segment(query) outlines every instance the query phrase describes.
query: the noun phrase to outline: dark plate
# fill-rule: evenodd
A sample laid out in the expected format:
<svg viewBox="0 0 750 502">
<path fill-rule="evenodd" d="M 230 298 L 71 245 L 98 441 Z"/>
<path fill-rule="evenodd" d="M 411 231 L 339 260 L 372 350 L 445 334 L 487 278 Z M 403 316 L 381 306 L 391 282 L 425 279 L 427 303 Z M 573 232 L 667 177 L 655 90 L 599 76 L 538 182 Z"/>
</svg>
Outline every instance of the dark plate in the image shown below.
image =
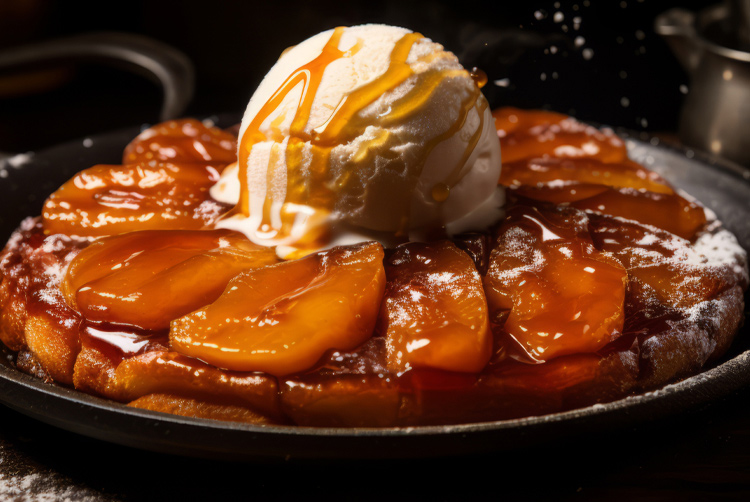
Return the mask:
<svg viewBox="0 0 750 502">
<path fill-rule="evenodd" d="M 435 456 L 490 452 L 546 443 L 560 437 L 633 426 L 693 409 L 721 398 L 750 383 L 750 356 L 748 330 L 744 327 L 725 362 L 701 374 L 656 391 L 610 403 L 552 415 L 515 420 L 453 426 L 375 429 L 312 428 L 250 425 L 180 417 L 132 408 L 38 380 L 14 369 L 7 362 L 0 366 L 0 402 L 35 419 L 78 433 L 111 442 L 157 451 L 227 459 L 278 458 L 346 458 Z M 78 171 L 97 163 L 119 163 L 123 146 L 137 134 L 138 129 L 127 129 L 61 145 L 27 157 L 15 157 L 0 164 L 0 229 L 3 243 L 24 217 L 38 214 L 47 195 Z M 710 207 L 736 236 L 745 249 L 750 248 L 750 170 L 686 150 L 659 145 L 656 139 L 628 139 L 631 155 Z"/>
</svg>

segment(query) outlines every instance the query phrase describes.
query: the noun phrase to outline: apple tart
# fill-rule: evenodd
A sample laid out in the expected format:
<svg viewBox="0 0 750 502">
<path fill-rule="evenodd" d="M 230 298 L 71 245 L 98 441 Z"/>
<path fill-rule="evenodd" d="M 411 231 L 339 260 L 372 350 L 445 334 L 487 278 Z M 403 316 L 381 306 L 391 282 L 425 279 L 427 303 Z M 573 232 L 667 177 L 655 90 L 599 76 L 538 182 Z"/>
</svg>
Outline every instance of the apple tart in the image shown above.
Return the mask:
<svg viewBox="0 0 750 502">
<path fill-rule="evenodd" d="M 499 183 L 506 188 L 505 217 L 490 229 L 386 247 L 374 241 L 322 250 L 294 260 L 280 260 L 273 248 L 253 244 L 243 234 L 213 225 L 233 207 L 213 199 L 209 191 L 226 168 L 236 162 L 237 135 L 195 120 L 170 121 L 145 130 L 125 148 L 122 165 L 97 165 L 83 170 L 47 198 L 41 215 L 24 220 L 0 255 L 0 338 L 20 370 L 52 382 L 136 407 L 187 416 L 262 424 L 352 427 L 386 427 L 490 421 L 552 413 L 604 402 L 647 391 L 699 372 L 725 354 L 743 321 L 743 293 L 748 284 L 747 257 L 734 238 L 702 205 L 675 190 L 666 180 L 630 159 L 624 142 L 612 133 L 555 113 L 504 108 L 493 112 L 504 159 Z"/>
</svg>

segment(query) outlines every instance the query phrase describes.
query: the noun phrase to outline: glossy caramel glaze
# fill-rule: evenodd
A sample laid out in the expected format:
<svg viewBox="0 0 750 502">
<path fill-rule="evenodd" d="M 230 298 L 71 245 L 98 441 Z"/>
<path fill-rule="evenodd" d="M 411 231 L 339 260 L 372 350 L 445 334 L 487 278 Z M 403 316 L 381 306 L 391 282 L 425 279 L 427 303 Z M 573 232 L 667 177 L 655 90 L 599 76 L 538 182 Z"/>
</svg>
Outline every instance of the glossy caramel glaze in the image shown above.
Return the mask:
<svg viewBox="0 0 750 502">
<path fill-rule="evenodd" d="M 275 265 L 274 250 L 253 245 L 240 235 L 224 230 L 122 228 L 120 235 L 99 239 L 80 233 L 80 220 L 72 219 L 70 235 L 54 233 L 51 220 L 26 219 L 0 256 L 0 338 L 16 355 L 17 368 L 46 379 L 146 409 L 219 420 L 318 426 L 392 426 L 473 422 L 549 413 L 616 399 L 687 376 L 723 354 L 742 320 L 742 292 L 747 286 L 746 258 L 741 253 L 719 259 L 708 255 L 727 238 L 717 222 L 707 222 L 701 207 L 678 196 L 664 180 L 623 156 L 621 140 L 554 113 L 497 110 L 504 158 L 515 157 L 499 181 L 508 187 L 505 219 L 488 231 L 462 234 L 449 241 L 410 243 L 384 251 L 375 243 L 343 247 Z M 225 137 L 220 130 L 201 138 L 217 148 L 209 162 L 195 162 L 195 122 L 184 128 L 169 123 L 144 132 L 125 154 L 182 152 L 175 162 L 204 169 L 221 158 Z M 97 198 L 84 195 L 65 198 L 72 215 L 90 211 Z M 554 154 L 574 152 L 575 147 L 591 156 L 559 158 Z M 175 202 L 190 204 L 190 196 L 175 192 Z M 111 190 L 116 176 L 103 183 Z"/>
</svg>

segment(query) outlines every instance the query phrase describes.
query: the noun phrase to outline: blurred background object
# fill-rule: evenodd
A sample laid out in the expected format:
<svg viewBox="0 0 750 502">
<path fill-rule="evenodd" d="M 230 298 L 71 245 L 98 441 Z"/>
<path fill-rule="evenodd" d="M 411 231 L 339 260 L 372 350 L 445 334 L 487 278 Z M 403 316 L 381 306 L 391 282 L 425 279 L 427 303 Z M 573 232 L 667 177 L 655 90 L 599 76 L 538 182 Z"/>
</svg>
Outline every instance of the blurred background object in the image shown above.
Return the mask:
<svg viewBox="0 0 750 502">
<path fill-rule="evenodd" d="M 147 77 L 162 87 L 163 99 L 159 119 L 163 121 L 181 117 L 193 97 L 194 85 L 194 72 L 192 62 L 185 54 L 164 43 L 138 34 L 114 32 L 92 32 L 22 45 L 0 51 L 0 70 L 7 73 L 6 79 L 0 79 L 0 96 L 12 97 L 35 94 L 62 84 L 55 76 L 60 73 L 66 77 L 73 74 L 74 65 L 91 62 L 109 65 Z"/>
<path fill-rule="evenodd" d="M 690 76 L 690 92 L 683 105 L 679 126 L 679 137 L 683 143 L 750 166 L 750 59 L 750 0 L 728 0 L 696 12 L 676 7 L 656 17 L 655 29 L 670 45 L 674 53 Z"/>
<path fill-rule="evenodd" d="M 378 2 L 320 0 L 316 2 L 290 0 L 279 2 L 132 0 L 125 1 L 3 0 L 0 4 L 0 49 L 77 34 L 103 30 L 139 33 L 173 46 L 188 55 L 196 67 L 196 94 L 185 114 L 202 117 L 225 112 L 241 113 L 256 86 L 283 49 L 320 31 L 337 26 L 374 22 L 404 26 L 423 33 L 456 53 L 466 67 L 479 66 L 489 75 L 490 83 L 483 89 L 493 106 L 543 107 L 570 114 L 585 120 L 644 131 L 676 131 L 681 101 L 689 91 L 689 77 L 653 28 L 655 16 L 674 6 L 698 11 L 713 2 L 652 0 L 502 2 L 487 0 L 465 0 L 460 2 L 387 0 Z M 108 130 L 158 121 L 162 97 L 158 87 L 137 76 L 96 64 L 76 64 L 50 69 L 46 76 L 0 73 L 0 151 L 25 151 Z M 12 92 L 2 92 L 3 84 L 19 78 L 27 79 Z"/>
</svg>

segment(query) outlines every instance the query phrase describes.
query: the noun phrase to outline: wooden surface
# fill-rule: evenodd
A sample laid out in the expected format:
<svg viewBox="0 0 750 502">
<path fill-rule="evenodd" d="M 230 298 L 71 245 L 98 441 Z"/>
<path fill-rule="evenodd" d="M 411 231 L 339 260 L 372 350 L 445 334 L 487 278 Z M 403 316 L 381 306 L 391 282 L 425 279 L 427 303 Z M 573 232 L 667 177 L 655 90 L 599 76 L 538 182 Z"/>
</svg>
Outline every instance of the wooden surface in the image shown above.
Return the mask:
<svg viewBox="0 0 750 502">
<path fill-rule="evenodd" d="M 708 407 L 633 429 L 611 431 L 587 437 L 563 438 L 545 447 L 484 456 L 398 461 L 299 462 L 233 463 L 171 456 L 127 448 L 86 438 L 42 424 L 4 407 L 0 408 L 0 500 L 58 500 L 119 501 L 142 500 L 220 500 L 241 497 L 256 499 L 322 498 L 354 500 L 465 500 L 484 495 L 512 500 L 731 500 L 750 500 L 750 388 Z"/>
</svg>

